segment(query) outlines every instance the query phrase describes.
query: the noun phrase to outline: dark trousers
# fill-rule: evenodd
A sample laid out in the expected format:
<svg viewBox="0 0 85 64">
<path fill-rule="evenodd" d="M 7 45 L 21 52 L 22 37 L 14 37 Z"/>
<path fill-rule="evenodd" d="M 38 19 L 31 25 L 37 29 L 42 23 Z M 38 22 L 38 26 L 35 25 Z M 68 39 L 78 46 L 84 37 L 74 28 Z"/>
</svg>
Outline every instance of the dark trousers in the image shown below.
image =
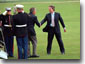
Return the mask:
<svg viewBox="0 0 85 64">
<path fill-rule="evenodd" d="M 13 56 L 13 43 L 14 37 L 12 36 L 6 36 L 4 37 L 6 46 L 7 52 L 9 56 Z"/>
<path fill-rule="evenodd" d="M 55 35 L 59 45 L 61 53 L 65 52 L 63 42 L 61 37 L 61 33 L 57 33 L 55 29 L 57 28 L 50 28 L 48 34 L 48 42 L 47 49 L 47 53 L 51 53 L 52 43 L 52 42 L 54 35 Z"/>
<path fill-rule="evenodd" d="M 17 41 L 18 49 L 18 59 L 27 59 L 28 57 L 27 50 L 28 52 L 28 36 L 23 36 L 25 37 L 16 37 Z"/>
</svg>

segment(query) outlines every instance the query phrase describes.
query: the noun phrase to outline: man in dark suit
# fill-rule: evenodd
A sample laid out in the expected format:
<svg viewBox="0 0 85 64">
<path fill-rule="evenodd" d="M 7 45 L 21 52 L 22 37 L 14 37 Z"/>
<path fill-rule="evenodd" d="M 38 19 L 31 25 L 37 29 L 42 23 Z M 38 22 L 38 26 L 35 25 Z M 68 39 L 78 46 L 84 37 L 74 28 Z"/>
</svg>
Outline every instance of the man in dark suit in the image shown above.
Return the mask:
<svg viewBox="0 0 85 64">
<path fill-rule="evenodd" d="M 33 6 L 33 8 L 30 8 L 30 13 L 28 14 L 29 16 L 28 29 L 28 37 L 29 41 L 28 44 L 29 42 L 28 46 L 29 44 L 28 49 L 28 58 L 30 56 L 33 57 L 39 57 L 36 52 L 37 42 L 36 33 L 34 27 L 35 23 L 39 28 L 40 26 L 40 25 L 38 21 L 37 16 L 35 16 L 36 12 L 36 10 Z M 33 48 L 33 52 L 32 56 L 31 56 L 30 51 L 30 40 L 32 42 Z"/>
<path fill-rule="evenodd" d="M 43 24 L 47 21 L 47 25 L 46 26 L 43 30 L 44 32 L 48 32 L 48 41 L 47 50 L 47 54 L 51 54 L 52 41 L 54 36 L 55 35 L 58 42 L 60 48 L 61 54 L 65 54 L 65 51 L 63 43 L 61 36 L 60 28 L 59 24 L 59 20 L 64 29 L 64 32 L 66 32 L 66 29 L 62 18 L 60 14 L 60 13 L 55 12 L 55 7 L 51 5 L 52 6 L 47 7 L 49 8 L 49 12 L 51 13 L 46 14 L 45 18 L 42 20 L 40 24 L 42 25 Z"/>
</svg>

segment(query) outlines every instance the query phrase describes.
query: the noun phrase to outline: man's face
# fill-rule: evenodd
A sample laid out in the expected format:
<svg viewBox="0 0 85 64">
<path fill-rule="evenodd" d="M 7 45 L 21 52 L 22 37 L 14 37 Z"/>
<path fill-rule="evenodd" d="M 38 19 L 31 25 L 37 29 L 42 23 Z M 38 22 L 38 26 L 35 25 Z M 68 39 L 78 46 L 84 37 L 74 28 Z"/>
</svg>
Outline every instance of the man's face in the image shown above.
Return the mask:
<svg viewBox="0 0 85 64">
<path fill-rule="evenodd" d="M 17 12 L 22 12 L 24 10 L 22 9 L 17 8 Z"/>
<path fill-rule="evenodd" d="M 17 12 L 19 12 L 19 9 L 17 7 Z"/>
<path fill-rule="evenodd" d="M 54 12 L 52 8 L 50 7 L 48 7 L 50 13 L 53 13 Z"/>
<path fill-rule="evenodd" d="M 10 15 L 11 15 L 11 11 L 7 11 L 7 14 Z"/>
<path fill-rule="evenodd" d="M 34 16 L 36 13 L 36 8 L 33 12 Z"/>
</svg>

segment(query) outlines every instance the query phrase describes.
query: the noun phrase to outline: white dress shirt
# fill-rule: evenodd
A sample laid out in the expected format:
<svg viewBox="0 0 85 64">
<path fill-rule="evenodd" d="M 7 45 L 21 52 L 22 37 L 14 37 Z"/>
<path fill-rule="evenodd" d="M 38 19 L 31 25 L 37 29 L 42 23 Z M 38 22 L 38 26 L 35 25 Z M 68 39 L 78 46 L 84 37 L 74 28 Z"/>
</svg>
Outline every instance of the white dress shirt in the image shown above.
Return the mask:
<svg viewBox="0 0 85 64">
<path fill-rule="evenodd" d="M 50 26 L 53 27 L 55 27 L 55 19 L 54 21 L 55 17 L 55 12 L 51 13 L 51 22 Z M 66 29 L 64 26 L 64 31 Z"/>
<path fill-rule="evenodd" d="M 54 12 L 52 13 L 51 14 L 51 27 L 55 27 L 55 21 L 54 20 L 55 12 Z"/>
</svg>

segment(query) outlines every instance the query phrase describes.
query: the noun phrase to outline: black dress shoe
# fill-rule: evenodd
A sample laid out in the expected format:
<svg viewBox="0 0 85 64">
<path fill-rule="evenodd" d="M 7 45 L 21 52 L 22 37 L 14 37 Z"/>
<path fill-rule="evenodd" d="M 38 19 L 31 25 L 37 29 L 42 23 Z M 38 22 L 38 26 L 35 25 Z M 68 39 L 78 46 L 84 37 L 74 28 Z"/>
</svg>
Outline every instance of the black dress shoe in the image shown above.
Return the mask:
<svg viewBox="0 0 85 64">
<path fill-rule="evenodd" d="M 41 57 L 38 55 L 33 55 L 30 57 Z"/>
</svg>

